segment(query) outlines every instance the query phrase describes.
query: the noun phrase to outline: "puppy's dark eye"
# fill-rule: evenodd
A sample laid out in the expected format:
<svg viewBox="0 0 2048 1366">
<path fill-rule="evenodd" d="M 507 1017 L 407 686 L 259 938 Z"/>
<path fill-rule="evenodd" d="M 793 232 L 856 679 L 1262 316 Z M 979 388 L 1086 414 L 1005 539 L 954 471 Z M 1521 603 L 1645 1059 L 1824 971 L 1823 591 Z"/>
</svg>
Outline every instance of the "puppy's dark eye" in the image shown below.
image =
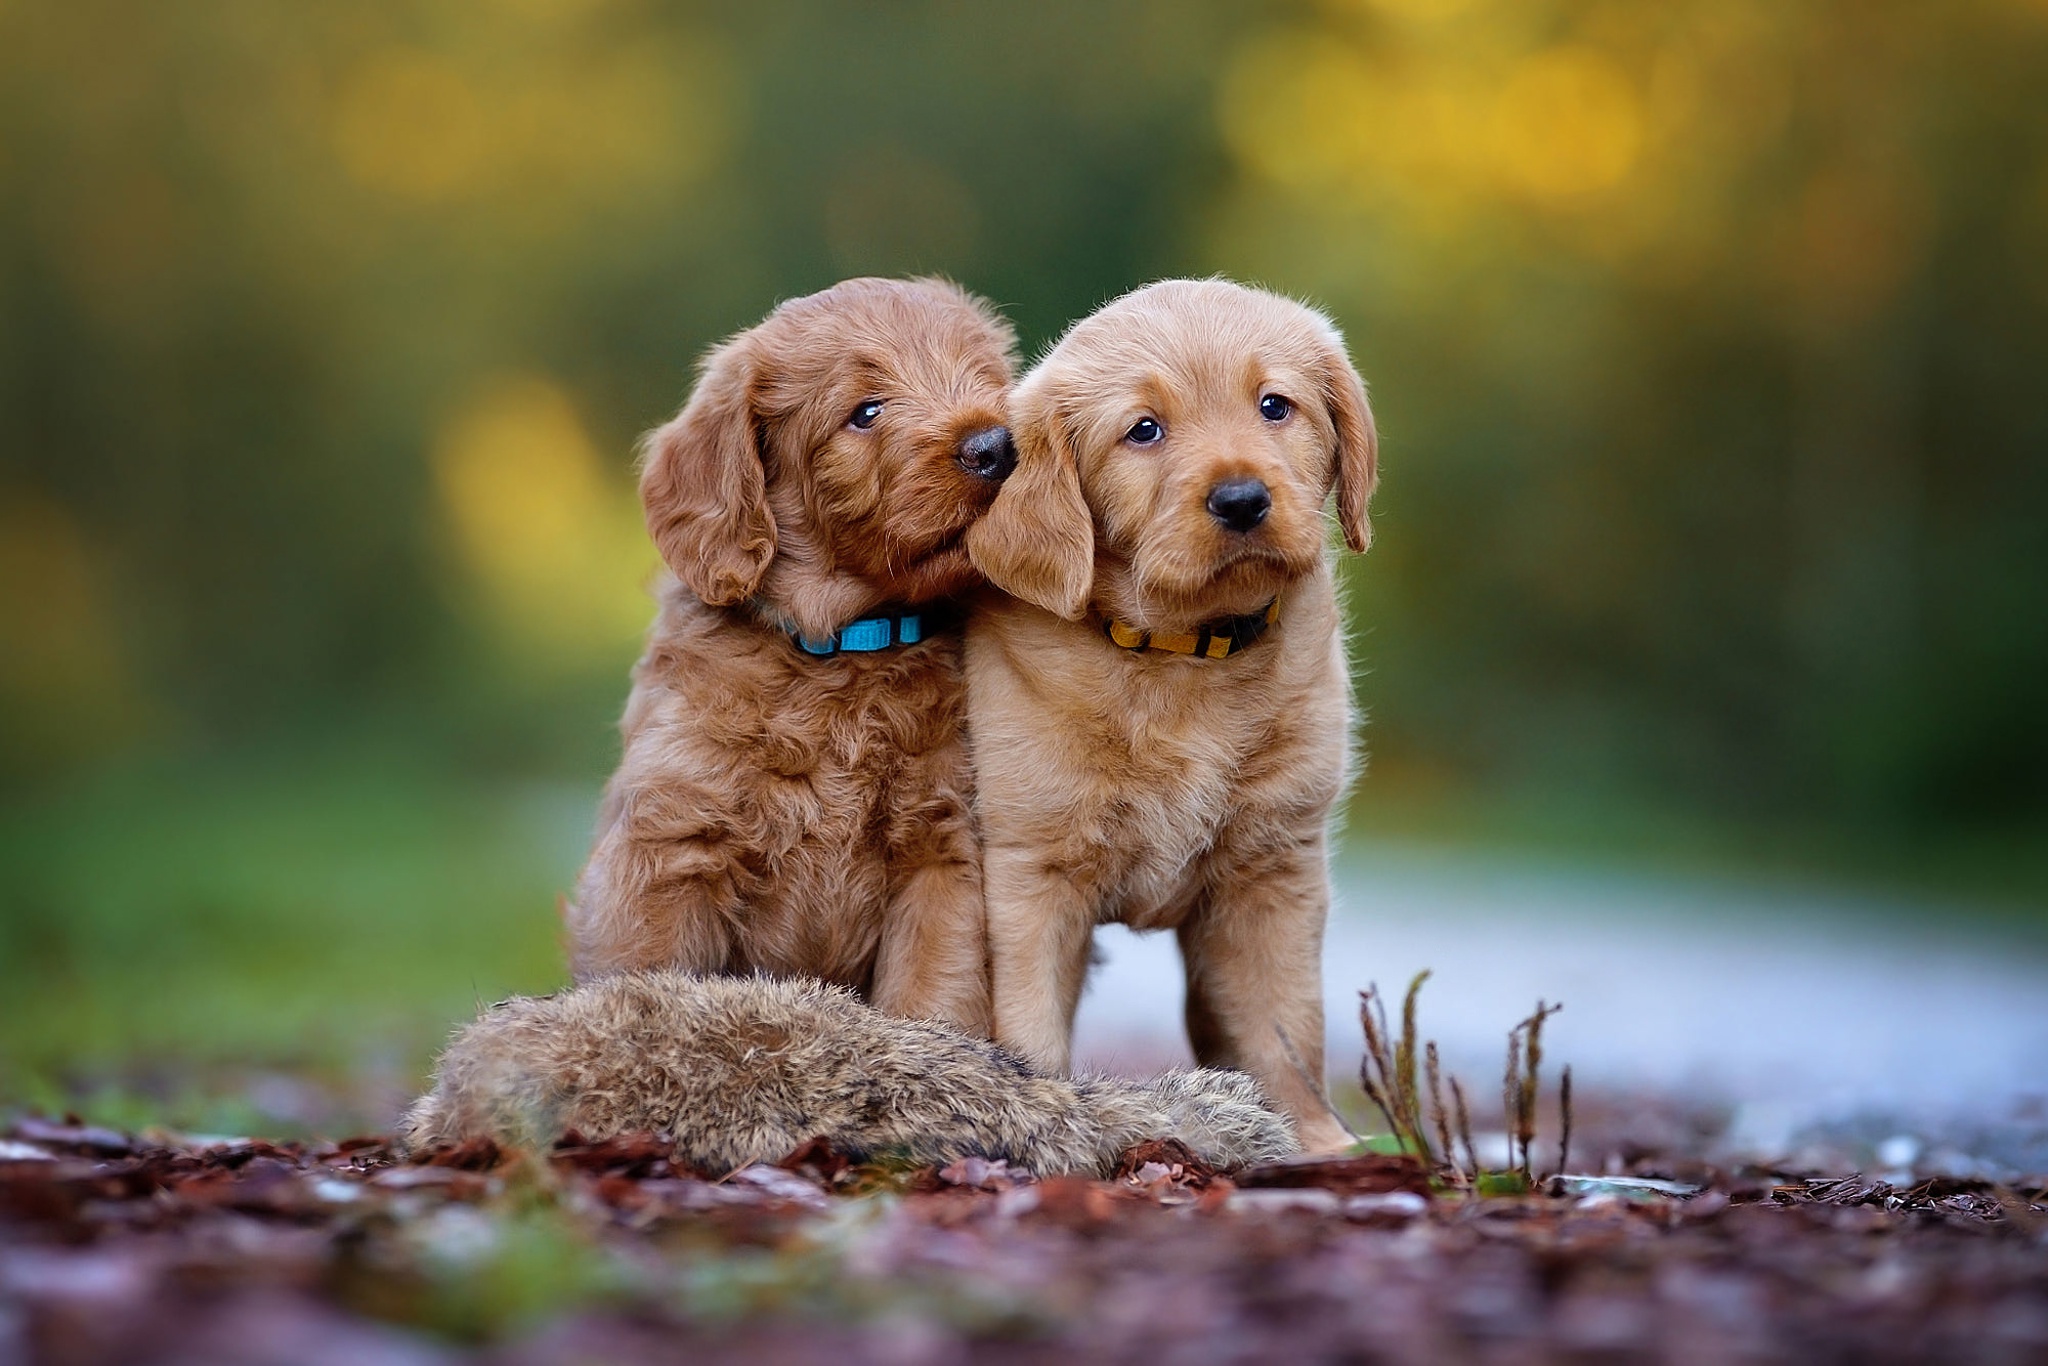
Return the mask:
<svg viewBox="0 0 2048 1366">
<path fill-rule="evenodd" d="M 1126 434 L 1124 439 L 1131 444 L 1140 446 L 1154 444 L 1163 438 L 1163 429 L 1157 421 L 1149 416 L 1138 420 Z"/>
<path fill-rule="evenodd" d="M 878 400 L 871 400 L 862 403 L 855 408 L 848 421 L 848 425 L 858 430 L 866 430 L 872 427 L 882 411 L 883 403 Z"/>
<path fill-rule="evenodd" d="M 1259 412 L 1267 421 L 1278 422 L 1285 420 L 1293 412 L 1293 405 L 1290 400 L 1278 394 L 1267 394 L 1260 399 Z"/>
</svg>

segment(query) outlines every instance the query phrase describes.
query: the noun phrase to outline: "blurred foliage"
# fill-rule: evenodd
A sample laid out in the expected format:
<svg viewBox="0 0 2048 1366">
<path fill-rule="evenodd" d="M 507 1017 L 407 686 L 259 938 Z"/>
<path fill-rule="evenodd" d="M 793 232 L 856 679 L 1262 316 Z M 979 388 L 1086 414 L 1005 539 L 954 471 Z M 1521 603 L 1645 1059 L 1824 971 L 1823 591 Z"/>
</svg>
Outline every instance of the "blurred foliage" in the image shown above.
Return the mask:
<svg viewBox="0 0 2048 1366">
<path fill-rule="evenodd" d="M 553 890 L 572 876 L 588 830 L 594 791 L 581 785 L 483 782 L 360 734 L 319 743 L 269 747 L 255 757 L 196 765 L 187 759 L 127 766 L 77 782 L 55 798 L 0 822 L 0 867 L 7 871 L 0 950 L 0 1100 L 29 1098 L 52 1110 L 75 1104 L 116 1123 L 154 1114 L 180 1124 L 259 1131 L 323 1129 L 333 1104 L 259 1069 L 295 1068 L 338 1079 L 350 1127 L 385 1124 L 453 1023 L 512 993 L 555 990 L 563 979 Z"/>
<path fill-rule="evenodd" d="M 630 491 L 633 438 L 680 403 L 697 353 L 783 298 L 858 272 L 943 271 L 1003 304 L 1034 348 L 1107 297 L 1157 275 L 1222 272 L 1314 298 L 1344 324 L 1386 435 L 1376 549 L 1347 568 L 1380 811 L 1463 810 L 1477 792 L 1547 809 L 1682 810 L 1688 820 L 2039 850 L 2048 807 L 2048 4 L 2038 0 L 1372 0 L 656 5 L 647 0 L 365 0 L 348 6 L 0 0 L 0 783 L 0 939 L 10 988 L 34 980 L 41 1037 L 201 1039 L 240 992 L 282 1039 L 315 1030 L 334 999 L 276 988 L 321 973 L 446 1019 L 448 975 L 482 962 L 481 992 L 544 984 L 554 970 L 545 895 L 576 862 L 520 824 L 518 794 L 562 780 L 584 801 L 605 771 L 652 563 Z M 410 946 L 389 971 L 350 935 L 371 925 Z M 150 981 L 205 984 L 181 1005 Z"/>
<path fill-rule="evenodd" d="M 632 438 L 680 404 L 696 353 L 784 298 L 856 272 L 948 271 L 1010 305 L 1035 338 L 1152 272 L 1222 177 L 1208 124 L 1216 24 L 1199 12 L 917 5 L 676 8 L 600 0 L 373 3 L 329 9 L 238 3 L 0 6 L 0 427 L 5 433 L 0 753 L 13 776 L 38 778 L 165 733 L 202 738 L 430 694 L 463 711 L 583 678 L 581 726 L 614 709 L 647 609 L 639 587 L 652 562 L 629 490 Z"/>
<path fill-rule="evenodd" d="M 1383 0 L 1326 8 L 1265 33 L 1224 72 L 1219 127 L 1239 169 L 1203 239 L 1213 259 L 1334 302 L 1385 408 L 1388 443 L 1383 549 L 1355 576 L 1381 758 L 1458 780 L 1483 772 L 1555 789 L 1604 786 L 1690 799 L 1768 819 L 1814 815 L 1893 831 L 1927 825 L 2038 824 L 2048 790 L 2042 678 L 2048 655 L 2048 306 L 2048 6 L 2033 4 L 1758 3 L 1718 0 L 1663 6 Z"/>
</svg>

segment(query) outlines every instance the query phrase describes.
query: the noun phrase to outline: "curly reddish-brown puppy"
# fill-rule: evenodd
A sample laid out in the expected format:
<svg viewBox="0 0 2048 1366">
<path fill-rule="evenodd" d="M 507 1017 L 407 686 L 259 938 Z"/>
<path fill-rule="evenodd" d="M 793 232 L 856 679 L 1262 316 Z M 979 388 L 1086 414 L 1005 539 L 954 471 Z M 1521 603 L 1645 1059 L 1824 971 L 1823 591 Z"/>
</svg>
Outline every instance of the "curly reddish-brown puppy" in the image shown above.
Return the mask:
<svg viewBox="0 0 2048 1366">
<path fill-rule="evenodd" d="M 852 987 L 892 1014 L 938 1019 L 987 1034 L 986 948 L 957 632 L 932 606 L 977 582 L 962 536 L 987 509 L 1016 458 L 1003 422 L 1015 338 L 987 305 L 944 281 L 855 279 L 785 305 L 708 355 L 687 406 L 647 440 L 641 487 L 650 533 L 671 571 L 622 722 L 624 757 L 605 794 L 595 845 L 567 915 L 576 978 L 647 968 L 809 975 Z"/>
<path fill-rule="evenodd" d="M 1327 318 L 1277 295 L 1210 280 L 1162 282 L 1126 295 L 1076 325 L 1016 389 L 1011 412 L 1021 463 L 991 512 L 969 535 L 970 552 L 991 581 L 1017 597 L 990 596 L 970 620 L 967 655 L 991 947 L 996 1040 L 1036 1065 L 1063 1070 L 1096 924 L 1175 930 L 1186 966 L 1188 1034 L 1201 1063 L 1247 1070 L 1293 1119 L 1311 1152 L 1347 1144 L 1323 1094 L 1320 949 L 1328 901 L 1327 824 L 1347 774 L 1349 690 L 1323 515 L 1333 490 L 1338 522 L 1352 550 L 1365 549 L 1377 443 L 1364 387 Z"/>
</svg>

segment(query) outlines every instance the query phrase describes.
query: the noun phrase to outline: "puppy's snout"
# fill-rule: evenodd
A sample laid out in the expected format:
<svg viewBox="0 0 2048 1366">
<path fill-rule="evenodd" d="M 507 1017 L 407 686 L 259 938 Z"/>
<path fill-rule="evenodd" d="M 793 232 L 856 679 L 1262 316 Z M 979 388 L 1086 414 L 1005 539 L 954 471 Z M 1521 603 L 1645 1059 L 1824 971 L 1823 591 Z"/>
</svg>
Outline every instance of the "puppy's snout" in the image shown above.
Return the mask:
<svg viewBox="0 0 2048 1366">
<path fill-rule="evenodd" d="M 1207 511 L 1232 532 L 1248 532 L 1259 526 L 1266 518 L 1272 506 L 1271 493 L 1265 483 L 1255 478 L 1237 478 L 1221 481 L 1212 488 L 1206 501 Z"/>
<path fill-rule="evenodd" d="M 961 441 L 955 457 L 962 468 L 974 476 L 996 482 L 1004 480 L 1015 468 L 1017 457 L 1011 434 L 1007 427 L 999 425 L 974 432 Z"/>
</svg>

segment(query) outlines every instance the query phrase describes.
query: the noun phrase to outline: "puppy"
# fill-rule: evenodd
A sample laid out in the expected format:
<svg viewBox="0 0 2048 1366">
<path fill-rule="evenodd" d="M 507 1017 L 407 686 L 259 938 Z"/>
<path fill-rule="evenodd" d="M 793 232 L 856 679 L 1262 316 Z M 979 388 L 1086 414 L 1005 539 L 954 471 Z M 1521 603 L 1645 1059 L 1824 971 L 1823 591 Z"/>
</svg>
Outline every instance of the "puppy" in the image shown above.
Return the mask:
<svg viewBox="0 0 2048 1366">
<path fill-rule="evenodd" d="M 977 1035 L 987 1034 L 986 959 L 978 847 L 971 816 L 958 625 L 933 605 L 980 581 L 963 550 L 963 534 L 987 510 L 1016 456 L 1003 421 L 1015 336 L 985 303 L 940 280 L 855 279 L 787 304 L 708 354 L 686 407 L 646 440 L 640 487 L 650 534 L 672 574 L 657 586 L 659 608 L 622 722 L 623 758 L 604 795 L 594 847 L 565 915 L 575 978 L 666 966 L 707 973 L 804 974 L 847 986 L 893 1014 L 944 1020 Z"/>
<path fill-rule="evenodd" d="M 1149 1082 L 1041 1078 L 995 1046 L 935 1023 L 887 1017 L 842 990 L 803 979 L 705 978 L 671 970 L 616 975 L 552 997 L 503 1001 L 461 1032 L 439 1060 L 434 1088 L 410 1109 L 404 1125 L 408 1146 L 419 1149 L 481 1135 L 512 1146 L 547 1145 L 572 1129 L 595 1141 L 642 1129 L 667 1132 L 683 1159 L 711 1174 L 782 1157 L 817 1136 L 852 1158 L 938 1163 L 969 1155 L 1005 1160 L 1044 1176 L 1075 1171 L 1108 1177 L 1127 1148 L 1147 1139 L 1176 1136 L 1212 1166 L 1233 1168 L 1298 1152 L 1290 1123 L 1265 1107 L 1257 1086 L 1242 1074 L 1204 1070 L 1173 1072 Z"/>
<path fill-rule="evenodd" d="M 1333 325 L 1317 312 L 1272 294 L 1211 280 L 1161 282 L 1126 295 L 1074 326 L 1013 393 L 1011 411 L 1019 468 L 966 543 L 975 562 L 1011 599 L 991 594 L 969 622 L 967 672 L 991 945 L 995 1039 L 1038 1067 L 1064 1070 L 1096 924 L 1176 931 L 1186 971 L 1186 1028 L 1199 1062 L 1247 1070 L 1297 1123 L 1306 1149 L 1331 1152 L 1349 1143 L 1322 1091 L 1321 941 L 1329 898 L 1326 831 L 1349 770 L 1349 690 L 1323 512 L 1332 490 L 1345 542 L 1366 549 L 1377 440 L 1364 388 Z"/>
</svg>

